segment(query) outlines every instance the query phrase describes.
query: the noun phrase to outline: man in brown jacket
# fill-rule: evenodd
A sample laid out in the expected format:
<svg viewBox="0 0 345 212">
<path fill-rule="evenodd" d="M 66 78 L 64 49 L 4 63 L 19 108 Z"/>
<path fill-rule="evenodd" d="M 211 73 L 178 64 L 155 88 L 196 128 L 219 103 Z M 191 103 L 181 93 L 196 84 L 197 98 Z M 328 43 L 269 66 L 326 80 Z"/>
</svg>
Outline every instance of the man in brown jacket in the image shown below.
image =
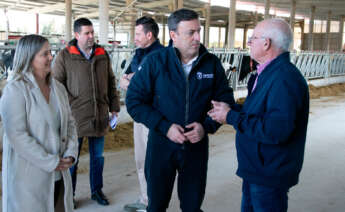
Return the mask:
<svg viewBox="0 0 345 212">
<path fill-rule="evenodd" d="M 75 39 L 71 40 L 66 48 L 59 52 L 53 67 L 53 74 L 55 78 L 64 84 L 69 95 L 69 99 L 73 115 L 76 120 L 77 126 L 79 147 L 78 158 L 84 137 L 88 138 L 90 157 L 90 176 L 91 198 L 101 205 L 108 205 L 109 203 L 102 191 L 103 183 L 103 175 L 104 159 L 103 155 L 104 145 L 104 136 L 108 130 L 109 118 L 109 111 L 115 117 L 120 110 L 119 99 L 115 84 L 115 79 L 108 54 L 103 48 L 94 42 L 94 31 L 92 23 L 87 18 L 80 18 L 74 22 L 74 27 Z M 77 175 L 78 161 L 70 170 L 72 178 L 73 192 L 75 194 Z"/>
</svg>

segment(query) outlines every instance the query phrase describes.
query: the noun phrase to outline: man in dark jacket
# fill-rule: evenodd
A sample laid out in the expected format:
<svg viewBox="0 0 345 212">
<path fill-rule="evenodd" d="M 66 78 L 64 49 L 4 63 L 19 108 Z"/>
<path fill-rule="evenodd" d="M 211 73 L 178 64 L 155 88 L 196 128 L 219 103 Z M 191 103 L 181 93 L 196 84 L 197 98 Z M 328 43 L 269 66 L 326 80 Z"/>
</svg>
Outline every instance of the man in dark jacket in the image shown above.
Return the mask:
<svg viewBox="0 0 345 212">
<path fill-rule="evenodd" d="M 149 17 L 144 16 L 136 20 L 135 34 L 135 38 L 134 40 L 137 47 L 136 51 L 131 63 L 126 72 L 122 77 L 120 81 L 120 87 L 125 90 L 127 90 L 130 80 L 138 68 L 145 56 L 152 52 L 163 48 L 158 39 L 159 28 L 155 20 Z M 142 209 L 146 209 L 148 203 L 147 190 L 147 185 L 146 180 L 144 174 L 144 168 L 146 153 L 148 133 L 148 129 L 142 123 L 134 122 L 133 130 L 134 132 L 134 149 L 135 159 L 136 165 L 140 188 L 140 195 L 138 201 L 134 203 L 125 205 L 124 208 L 127 211 L 133 211 Z"/>
<path fill-rule="evenodd" d="M 285 21 L 278 19 L 270 19 L 259 23 L 254 30 L 253 34 L 248 41 L 251 57 L 258 62 L 257 77 L 255 81 L 249 85 L 249 94 L 242 108 L 231 106 L 221 102 L 213 101 L 213 109 L 208 113 L 216 122 L 232 124 L 237 131 L 236 138 L 236 144 L 238 163 L 237 175 L 243 178 L 242 212 L 258 211 L 267 212 L 277 211 L 282 212 L 287 211 L 288 203 L 287 195 L 289 188 L 297 184 L 303 161 L 309 110 L 309 95 L 307 83 L 298 69 L 291 63 L 288 50 L 292 40 L 292 33 L 290 27 Z"/>
<path fill-rule="evenodd" d="M 104 159 L 103 155 L 104 145 L 104 137 L 108 130 L 109 120 L 109 111 L 114 117 L 120 110 L 120 105 L 115 83 L 115 77 L 112 70 L 110 59 L 104 48 L 94 43 L 94 32 L 92 24 L 87 18 L 79 18 L 74 23 L 75 39 L 71 40 L 68 46 L 59 52 L 53 67 L 53 76 L 65 86 L 68 93 L 73 115 L 76 120 L 79 146 L 78 158 L 84 137 L 88 138 L 89 149 L 90 153 L 90 176 L 91 198 L 102 205 L 108 205 L 109 203 L 102 191 L 103 183 L 103 175 Z M 78 160 L 76 164 L 70 169 L 72 178 L 73 193 L 75 193 L 77 178 L 77 174 Z"/>
<path fill-rule="evenodd" d="M 211 100 L 215 99 L 226 102 L 230 105 L 234 104 L 232 89 L 228 87 L 228 83 L 222 66 L 218 58 L 208 52 L 204 46 L 200 45 L 200 25 L 198 14 L 191 10 L 181 9 L 172 13 L 168 19 L 168 25 L 172 42 L 170 46 L 154 52 L 147 56 L 132 79 L 127 91 L 126 102 L 127 110 L 134 120 L 142 123 L 149 128 L 149 132 L 145 165 L 145 174 L 147 181 L 149 201 L 147 211 L 152 212 L 164 212 L 168 207 L 172 192 L 176 175 L 178 172 L 178 193 L 182 211 L 189 212 L 200 212 L 205 192 L 208 158 L 208 133 L 214 133 L 220 125 L 207 116 L 207 111 L 211 109 Z"/>
</svg>

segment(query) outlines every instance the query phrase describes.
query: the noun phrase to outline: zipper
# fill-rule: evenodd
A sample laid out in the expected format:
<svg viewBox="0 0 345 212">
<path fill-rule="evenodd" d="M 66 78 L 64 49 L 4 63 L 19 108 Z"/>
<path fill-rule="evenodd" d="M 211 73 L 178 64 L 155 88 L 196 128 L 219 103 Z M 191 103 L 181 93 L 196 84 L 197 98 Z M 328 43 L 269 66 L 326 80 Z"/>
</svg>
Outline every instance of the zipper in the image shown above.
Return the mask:
<svg viewBox="0 0 345 212">
<path fill-rule="evenodd" d="M 91 74 L 91 79 L 93 88 L 92 91 L 93 96 L 94 108 L 94 115 L 96 121 L 97 119 L 97 108 L 96 93 L 95 95 L 96 91 L 95 79 L 94 72 L 94 66 L 92 65 L 94 65 L 91 61 L 91 70 L 90 68 Z"/>
<path fill-rule="evenodd" d="M 185 125 L 184 123 L 185 127 L 188 123 L 189 111 L 189 98 L 190 100 L 189 95 L 189 76 L 187 76 L 186 81 L 186 97 L 185 112 Z"/>
<path fill-rule="evenodd" d="M 206 53 L 205 51 L 199 58 L 196 62 L 194 66 L 193 65 L 189 74 L 186 78 L 186 98 L 185 115 L 185 127 L 188 123 L 189 111 L 190 102 L 189 93 L 189 85 L 190 85 L 189 81 L 189 77 L 193 71 L 193 70 L 197 65 L 202 58 Z M 181 61 L 180 64 L 182 67 Z M 182 68 L 183 70 L 183 67 Z M 184 70 L 183 71 L 184 73 Z"/>
<path fill-rule="evenodd" d="M 207 53 L 207 51 L 200 55 L 200 56 L 197 60 L 194 66 L 192 66 L 191 70 L 188 76 L 186 77 L 184 73 L 184 68 L 183 70 L 182 62 L 178 59 L 177 59 L 179 67 L 182 71 L 182 75 L 183 74 L 186 81 L 186 95 L 185 114 L 184 127 L 183 125 L 184 129 L 187 124 L 188 124 L 189 110 L 190 103 L 189 92 L 189 77 L 191 74 L 194 68 L 195 67 L 196 67 L 199 62 Z M 172 47 L 174 51 L 176 58 L 178 58 L 177 53 L 176 55 L 176 50 Z M 182 149 L 185 149 L 185 143 L 182 144 Z"/>
</svg>

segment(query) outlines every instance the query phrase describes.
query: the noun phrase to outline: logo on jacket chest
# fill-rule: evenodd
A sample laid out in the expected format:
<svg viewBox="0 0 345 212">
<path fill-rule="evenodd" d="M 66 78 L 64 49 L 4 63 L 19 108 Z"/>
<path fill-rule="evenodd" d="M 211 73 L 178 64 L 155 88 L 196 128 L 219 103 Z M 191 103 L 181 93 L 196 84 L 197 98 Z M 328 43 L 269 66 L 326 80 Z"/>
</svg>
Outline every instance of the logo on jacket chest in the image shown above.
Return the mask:
<svg viewBox="0 0 345 212">
<path fill-rule="evenodd" d="M 198 80 L 205 79 L 210 79 L 214 77 L 214 74 L 206 74 L 201 72 L 197 72 L 196 75 L 196 76 Z"/>
</svg>

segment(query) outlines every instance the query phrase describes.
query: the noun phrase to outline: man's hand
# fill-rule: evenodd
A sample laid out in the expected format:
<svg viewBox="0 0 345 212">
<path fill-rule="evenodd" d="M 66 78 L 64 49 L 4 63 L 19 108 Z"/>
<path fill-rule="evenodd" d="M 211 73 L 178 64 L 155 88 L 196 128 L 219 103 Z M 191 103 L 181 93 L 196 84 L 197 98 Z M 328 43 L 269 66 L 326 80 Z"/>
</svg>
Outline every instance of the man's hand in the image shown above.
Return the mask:
<svg viewBox="0 0 345 212">
<path fill-rule="evenodd" d="M 123 74 L 123 75 L 120 80 L 120 87 L 125 90 L 127 90 L 131 79 L 133 77 L 134 73 L 129 73 L 131 74 Z"/>
<path fill-rule="evenodd" d="M 112 118 L 115 114 L 116 117 L 118 117 L 118 112 L 111 112 L 112 116 L 111 114 Z"/>
<path fill-rule="evenodd" d="M 68 157 L 64 158 L 61 158 L 58 165 L 55 170 L 58 171 L 63 171 L 68 169 L 73 165 L 74 159 L 73 157 Z"/>
<path fill-rule="evenodd" d="M 228 104 L 223 102 L 218 102 L 213 100 L 211 101 L 213 106 L 213 107 L 209 112 L 208 110 L 208 115 L 215 121 L 222 124 L 226 124 L 226 119 L 227 115 L 230 110 L 230 108 Z"/>
<path fill-rule="evenodd" d="M 129 86 L 130 80 L 129 81 L 128 76 L 129 75 L 125 74 L 121 77 L 120 82 L 120 87 L 125 90 L 127 90 L 128 86 Z"/>
<path fill-rule="evenodd" d="M 136 73 L 131 73 L 127 75 L 127 79 L 130 81 L 134 75 Z"/>
<path fill-rule="evenodd" d="M 184 128 L 177 124 L 172 124 L 169 129 L 167 133 L 167 137 L 172 141 L 176 143 L 180 143 L 181 144 L 188 139 L 184 136 Z"/>
<path fill-rule="evenodd" d="M 200 123 L 194 122 L 186 126 L 186 128 L 191 128 L 191 130 L 187 132 L 184 133 L 184 136 L 186 136 L 188 140 L 192 143 L 196 143 L 198 142 L 204 137 L 205 133 L 203 126 Z"/>
</svg>

